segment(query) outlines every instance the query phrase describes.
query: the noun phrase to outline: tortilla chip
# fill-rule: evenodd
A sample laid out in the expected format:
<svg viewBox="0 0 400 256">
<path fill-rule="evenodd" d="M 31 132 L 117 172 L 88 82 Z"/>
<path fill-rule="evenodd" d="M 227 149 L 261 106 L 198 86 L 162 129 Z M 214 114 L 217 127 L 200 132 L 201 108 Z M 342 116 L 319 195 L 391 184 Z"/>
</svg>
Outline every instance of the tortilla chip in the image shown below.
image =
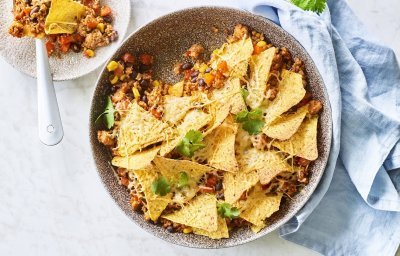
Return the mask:
<svg viewBox="0 0 400 256">
<path fill-rule="evenodd" d="M 139 106 L 136 102 L 132 102 L 128 113 L 121 121 L 118 138 L 118 152 L 120 156 L 126 156 L 131 155 L 135 152 L 150 145 L 167 139 L 173 136 L 173 129 L 167 124 L 157 119 L 150 113 Z"/>
<path fill-rule="evenodd" d="M 249 83 L 247 87 L 249 94 L 246 99 L 246 103 L 253 109 L 259 107 L 264 99 L 267 85 L 267 81 L 268 79 L 273 58 L 275 54 L 275 48 L 271 47 L 257 55 L 253 55 L 250 60 L 250 78 Z"/>
<path fill-rule="evenodd" d="M 211 119 L 211 115 L 204 112 L 200 110 L 190 110 L 186 115 L 181 123 L 177 127 L 177 134 L 170 140 L 165 142 L 161 145 L 160 154 L 162 156 L 164 156 L 173 150 L 179 143 L 186 134 L 188 132 L 192 129 L 195 130 L 200 130 L 201 128 L 209 123 Z"/>
<path fill-rule="evenodd" d="M 205 193 L 196 197 L 186 206 L 181 209 L 170 214 L 164 215 L 162 217 L 171 221 L 210 232 L 217 231 L 218 229 L 218 216 L 217 211 L 216 200 L 215 195 L 206 193 Z"/>
<path fill-rule="evenodd" d="M 299 128 L 304 119 L 308 112 L 308 105 L 305 105 L 297 110 L 295 113 L 283 116 L 278 118 L 270 124 L 267 124 L 263 129 L 263 131 L 268 137 L 273 138 L 280 140 L 286 140 L 293 136 Z"/>
<path fill-rule="evenodd" d="M 207 135 L 204 139 L 205 148 L 202 149 L 195 152 L 194 159 L 200 162 L 207 161 L 207 164 L 217 169 L 232 172 L 238 172 L 238 164 L 235 155 L 235 139 L 238 128 L 238 124 L 234 122 L 233 117 L 231 116 L 226 118 L 223 124 L 216 128 L 211 134 Z"/>
<path fill-rule="evenodd" d="M 317 132 L 318 116 L 314 116 L 310 118 L 306 118 L 300 126 L 298 130 L 289 140 L 283 141 L 273 141 L 272 145 L 287 153 L 291 155 L 298 156 L 312 161 L 318 158 L 317 137 Z"/>
<path fill-rule="evenodd" d="M 274 195 L 266 195 L 262 189 L 261 185 L 257 185 L 249 194 L 246 200 L 240 200 L 237 204 L 240 211 L 240 217 L 246 220 L 256 226 L 260 227 L 265 225 L 264 220 L 269 217 L 275 212 L 279 210 L 282 194 Z M 254 229 L 257 230 L 257 228 Z"/>
<path fill-rule="evenodd" d="M 169 95 L 180 97 L 183 95 L 184 83 L 184 81 L 181 81 L 169 87 L 168 91 Z"/>
<path fill-rule="evenodd" d="M 266 113 L 265 118 L 266 123 L 269 124 L 277 118 L 282 114 L 298 103 L 302 100 L 306 92 L 303 86 L 302 77 L 300 74 L 285 70 L 283 70 L 281 74 L 282 79 L 279 84 L 277 97 L 271 102 L 267 106 L 265 110 Z"/>
<path fill-rule="evenodd" d="M 186 160 L 181 160 L 171 159 L 160 157 L 156 157 L 153 162 L 162 174 L 168 180 L 176 182 L 179 181 L 180 173 L 182 172 L 186 172 L 189 178 L 188 186 L 181 189 L 176 189 L 172 201 L 177 203 L 182 204 L 188 201 L 194 197 L 198 191 L 198 187 L 197 183 L 201 178 L 204 174 L 215 170 L 214 168 L 194 162 Z"/>
<path fill-rule="evenodd" d="M 151 162 L 155 157 L 160 149 L 160 147 L 154 147 L 154 148 L 140 152 L 138 152 L 132 155 L 123 157 L 119 156 L 114 157 L 112 160 L 112 165 L 119 167 L 125 168 L 131 170 L 137 170 L 142 169 L 146 167 L 151 164 Z"/>
<path fill-rule="evenodd" d="M 262 151 L 252 148 L 240 155 L 238 161 L 243 172 L 248 172 L 257 171 L 259 178 L 261 184 L 266 184 L 270 182 L 275 176 L 282 172 L 293 172 L 295 169 L 285 161 L 283 157 L 276 151 Z"/>
<path fill-rule="evenodd" d="M 71 0 L 52 0 L 50 9 L 45 21 L 45 30 L 46 34 L 60 34 L 62 33 L 71 34 L 75 32 L 78 26 L 78 22 L 86 10 L 85 6 L 75 1 Z"/>
<path fill-rule="evenodd" d="M 174 125 L 184 118 L 187 112 L 194 107 L 199 104 L 197 101 L 197 97 L 193 96 L 181 97 L 167 95 L 163 97 L 163 106 L 164 108 L 163 121 Z"/>
<path fill-rule="evenodd" d="M 206 236 L 212 239 L 218 239 L 225 238 L 229 238 L 229 233 L 227 225 L 225 219 L 219 216 L 218 217 L 217 219 L 218 227 L 216 231 L 208 231 L 196 228 L 193 228 L 193 233 L 200 235 Z"/>
<path fill-rule="evenodd" d="M 213 54 L 213 58 L 211 61 L 211 67 L 216 70 L 218 65 L 222 61 L 226 61 L 228 68 L 229 73 L 229 77 L 235 77 L 240 78 L 246 75 L 248 66 L 249 60 L 253 52 L 253 47 L 252 43 L 251 38 L 246 38 L 248 39 L 243 38 L 242 40 L 231 43 L 225 43 L 221 48 L 214 51 Z"/>
<path fill-rule="evenodd" d="M 225 200 L 228 203 L 232 204 L 236 202 L 242 195 L 246 191 L 255 185 L 259 180 L 258 174 L 254 171 L 252 172 L 246 173 L 240 170 L 240 171 L 236 173 L 232 173 L 228 172 L 224 173 L 223 184 Z"/>
<path fill-rule="evenodd" d="M 171 201 L 172 192 L 164 196 L 157 195 L 152 192 L 151 187 L 152 183 L 159 177 L 159 174 L 153 165 L 145 169 L 137 170 L 133 171 L 142 187 L 142 191 L 144 192 L 146 199 L 148 211 L 151 220 L 155 222 L 159 217 L 164 210 Z"/>
<path fill-rule="evenodd" d="M 251 229 L 254 233 L 258 233 L 260 231 L 267 225 L 264 224 L 259 226 L 255 225 L 251 225 L 250 229 L 251 227 Z"/>
<path fill-rule="evenodd" d="M 239 78 L 235 78 L 233 79 L 229 79 L 227 80 L 222 88 L 213 90 L 211 98 L 211 100 L 217 100 L 223 103 L 224 104 L 228 104 L 230 107 L 230 113 L 235 114 L 236 114 L 245 109 L 246 109 L 246 105 L 242 95 L 241 92 L 241 87 L 240 80 Z"/>
</svg>

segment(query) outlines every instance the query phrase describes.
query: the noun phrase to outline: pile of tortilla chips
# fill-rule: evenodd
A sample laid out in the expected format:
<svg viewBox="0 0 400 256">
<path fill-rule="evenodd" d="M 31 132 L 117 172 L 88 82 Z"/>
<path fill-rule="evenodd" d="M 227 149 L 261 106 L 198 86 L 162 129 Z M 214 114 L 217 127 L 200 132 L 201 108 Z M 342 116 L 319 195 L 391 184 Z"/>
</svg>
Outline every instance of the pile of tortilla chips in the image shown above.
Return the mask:
<svg viewBox="0 0 400 256">
<path fill-rule="evenodd" d="M 251 39 L 247 38 L 236 42 L 224 44 L 221 48 L 214 51 L 210 66 L 216 68 L 220 61 L 226 61 L 230 73 L 223 88 L 215 89 L 208 94 L 197 92 L 190 96 L 182 96 L 183 82 L 178 83 L 170 88 L 170 95 L 164 96 L 164 114 L 162 119 L 158 120 L 134 101 L 119 125 L 117 155 L 112 160 L 112 164 L 126 169 L 135 176 L 140 186 L 140 192 L 144 194 L 149 217 L 154 222 L 161 218 L 190 227 L 193 233 L 214 239 L 229 238 L 229 230 L 226 220 L 217 213 L 217 204 L 224 202 L 238 208 L 240 213 L 239 217 L 247 221 L 254 232 L 258 232 L 265 227 L 265 220 L 280 208 L 282 193 L 266 194 L 261 185 L 270 183 L 279 173 L 292 173 L 297 171 L 297 167 L 293 166 L 292 157 L 297 156 L 313 161 L 318 157 L 317 144 L 317 129 L 318 117 L 309 115 L 307 105 L 290 112 L 303 98 L 306 92 L 303 86 L 301 75 L 284 69 L 279 82 L 277 97 L 271 101 L 265 99 L 266 85 L 276 49 L 272 47 L 257 55 L 253 55 L 253 45 Z M 264 112 L 265 123 L 262 132 L 272 140 L 267 150 L 260 150 L 253 147 L 249 135 L 235 120 L 235 115 L 241 111 L 259 108 Z M 203 135 L 204 147 L 196 151 L 193 157 L 168 158 L 189 130 L 200 131 Z M 224 200 L 217 199 L 214 193 L 199 193 L 199 185 L 204 175 L 218 170 L 223 171 Z M 162 175 L 171 184 L 171 190 L 163 196 L 153 193 L 152 183 Z M 179 181 L 182 172 L 187 173 L 187 184 L 183 189 L 174 185 Z M 169 204 L 179 204 L 180 208 L 164 213 Z M 241 88 L 247 88 L 249 94 L 245 100 L 241 93 Z"/>
</svg>

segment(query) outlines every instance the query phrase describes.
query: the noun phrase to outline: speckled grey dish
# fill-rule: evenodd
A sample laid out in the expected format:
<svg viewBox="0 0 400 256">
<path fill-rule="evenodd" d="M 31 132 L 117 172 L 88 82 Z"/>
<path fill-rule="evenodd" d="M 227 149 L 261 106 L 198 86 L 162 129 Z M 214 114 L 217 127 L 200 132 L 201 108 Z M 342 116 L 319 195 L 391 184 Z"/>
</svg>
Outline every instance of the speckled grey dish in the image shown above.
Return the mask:
<svg viewBox="0 0 400 256">
<path fill-rule="evenodd" d="M 119 39 L 107 46 L 97 49 L 95 57 L 89 59 L 84 57 L 82 53 L 75 53 L 71 51 L 60 58 L 53 57 L 49 58 L 50 66 L 54 81 L 74 79 L 90 73 L 99 67 L 117 50 L 125 35 L 129 24 L 131 11 L 131 5 L 130 0 L 101 0 L 102 5 L 107 5 L 112 9 L 114 18 L 113 26 L 119 35 Z M 13 4 L 13 0 L 0 0 L 0 9 L 2 12 L 0 16 L 0 54 L 10 65 L 29 76 L 36 77 L 35 40 L 27 37 L 23 38 L 16 38 L 8 34 L 8 28 L 13 19 L 12 9 Z"/>
<path fill-rule="evenodd" d="M 290 200 L 285 200 L 281 205 L 280 210 L 268 219 L 267 227 L 255 235 L 250 229 L 241 229 L 231 233 L 231 237 L 227 239 L 214 240 L 206 237 L 190 234 L 175 233 L 171 234 L 161 227 L 155 225 L 145 221 L 142 215 L 133 211 L 129 203 L 129 195 L 126 189 L 118 184 L 109 163 L 111 159 L 110 153 L 97 141 L 96 134 L 98 128 L 94 123 L 96 118 L 103 110 L 107 93 L 109 88 L 108 73 L 104 68 L 95 90 L 91 108 L 90 123 L 90 137 L 94 159 L 101 179 L 112 197 L 121 209 L 140 227 L 158 237 L 175 244 L 192 247 L 205 248 L 217 248 L 233 246 L 245 243 L 261 237 L 274 230 L 289 220 L 307 201 L 317 186 L 325 169 L 329 153 L 331 141 L 331 129 L 332 125 L 330 107 L 324 85 L 315 65 L 310 57 L 299 43 L 283 29 L 266 19 L 240 10 L 217 7 L 201 7 L 175 12 L 155 20 L 131 34 L 112 58 L 118 58 L 127 51 L 134 53 L 145 52 L 155 56 L 155 77 L 172 82 L 176 82 L 178 78 L 172 71 L 173 64 L 177 62 L 185 51 L 194 43 L 200 43 L 209 50 L 213 50 L 223 44 L 226 38 L 225 29 L 232 31 L 233 27 L 239 23 L 244 24 L 258 31 L 265 33 L 267 39 L 276 46 L 287 47 L 294 56 L 302 59 L 305 63 L 312 95 L 323 102 L 324 108 L 321 114 L 319 125 L 318 142 L 319 158 L 312 164 L 310 182 L 303 191 Z M 217 33 L 212 32 L 212 26 L 218 27 L 221 32 Z"/>
</svg>

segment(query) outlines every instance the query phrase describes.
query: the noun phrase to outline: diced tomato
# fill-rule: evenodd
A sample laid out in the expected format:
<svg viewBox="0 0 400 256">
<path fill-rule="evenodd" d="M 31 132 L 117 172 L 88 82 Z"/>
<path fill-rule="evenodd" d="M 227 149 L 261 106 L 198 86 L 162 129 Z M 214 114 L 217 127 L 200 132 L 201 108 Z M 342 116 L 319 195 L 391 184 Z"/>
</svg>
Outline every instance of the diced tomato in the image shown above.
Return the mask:
<svg viewBox="0 0 400 256">
<path fill-rule="evenodd" d="M 31 11 L 31 8 L 30 7 L 26 7 L 25 9 L 24 7 L 24 11 L 25 15 L 29 15 Z"/>
<path fill-rule="evenodd" d="M 239 199 L 242 200 L 246 200 L 247 198 L 247 194 L 248 193 L 244 192 Z"/>
<path fill-rule="evenodd" d="M 191 70 L 185 70 L 184 73 L 184 78 L 185 82 L 186 80 L 190 80 L 191 72 L 192 74 Z"/>
<path fill-rule="evenodd" d="M 148 54 L 140 54 L 139 57 L 140 64 L 141 63 L 145 65 L 149 65 L 153 63 L 153 56 L 152 56 Z"/>
<path fill-rule="evenodd" d="M 47 35 L 48 39 L 52 42 L 56 42 L 58 37 L 58 34 L 53 34 L 51 35 Z"/>
<path fill-rule="evenodd" d="M 221 72 L 222 73 L 224 73 L 228 71 L 228 66 L 226 61 L 223 61 L 219 62 L 217 66 L 217 70 Z"/>
<path fill-rule="evenodd" d="M 104 17 L 110 15 L 112 12 L 111 8 L 107 6 L 103 6 L 101 9 L 100 14 L 100 16 Z"/>
<path fill-rule="evenodd" d="M 127 63 L 134 63 L 136 62 L 135 58 L 132 54 L 128 53 L 125 53 L 122 58 L 123 61 Z"/>
<path fill-rule="evenodd" d="M 214 188 L 205 186 L 199 186 L 199 191 L 202 193 L 213 193 L 215 192 Z"/>
<path fill-rule="evenodd" d="M 129 179 L 125 177 L 122 177 L 120 178 L 121 182 L 122 185 L 127 187 L 129 184 Z"/>
<path fill-rule="evenodd" d="M 215 78 L 215 76 L 214 75 L 210 73 L 206 73 L 203 78 L 207 85 L 210 86 L 214 80 Z"/>
<path fill-rule="evenodd" d="M 74 42 L 83 42 L 84 41 L 84 37 L 79 34 L 75 34 L 73 35 L 74 39 Z"/>
<path fill-rule="evenodd" d="M 208 175 L 205 185 L 208 187 L 214 187 L 217 183 L 218 180 L 216 176 L 211 174 L 209 175 Z"/>
<path fill-rule="evenodd" d="M 123 76 L 124 71 L 124 67 L 120 64 L 118 64 L 118 66 L 114 71 L 114 75 L 120 77 L 122 74 Z"/>
<path fill-rule="evenodd" d="M 71 35 L 62 35 L 64 36 L 60 36 L 59 39 L 59 43 L 62 45 L 70 44 L 70 43 L 74 42 L 74 37 Z"/>
<path fill-rule="evenodd" d="M 97 27 L 98 23 L 98 21 L 96 20 L 92 20 L 87 22 L 87 27 L 90 29 L 95 29 Z"/>
<path fill-rule="evenodd" d="M 62 44 L 60 45 L 60 49 L 63 53 L 67 53 L 68 52 L 70 47 L 70 43 L 66 43 L 68 44 Z"/>
<path fill-rule="evenodd" d="M 263 46 L 261 47 L 256 45 L 254 46 L 253 55 L 257 55 L 262 52 L 265 51 L 267 47 L 265 46 Z"/>
<path fill-rule="evenodd" d="M 48 56 L 49 56 L 54 52 L 55 48 L 55 46 L 53 42 L 49 41 L 47 41 L 46 44 L 45 44 Z"/>
</svg>

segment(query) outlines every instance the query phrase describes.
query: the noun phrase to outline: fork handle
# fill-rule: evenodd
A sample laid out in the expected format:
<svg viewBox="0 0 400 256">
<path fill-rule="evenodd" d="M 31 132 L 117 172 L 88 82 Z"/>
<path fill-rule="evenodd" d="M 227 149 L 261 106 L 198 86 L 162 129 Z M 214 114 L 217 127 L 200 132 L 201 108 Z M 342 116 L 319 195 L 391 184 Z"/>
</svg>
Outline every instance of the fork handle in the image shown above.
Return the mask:
<svg viewBox="0 0 400 256">
<path fill-rule="evenodd" d="M 37 74 L 37 82 L 38 126 L 39 138 L 44 145 L 52 146 L 57 144 L 63 139 L 63 129 L 53 82 L 51 73 L 50 72 L 49 62 L 43 39 L 35 39 L 36 43 Z"/>
</svg>

